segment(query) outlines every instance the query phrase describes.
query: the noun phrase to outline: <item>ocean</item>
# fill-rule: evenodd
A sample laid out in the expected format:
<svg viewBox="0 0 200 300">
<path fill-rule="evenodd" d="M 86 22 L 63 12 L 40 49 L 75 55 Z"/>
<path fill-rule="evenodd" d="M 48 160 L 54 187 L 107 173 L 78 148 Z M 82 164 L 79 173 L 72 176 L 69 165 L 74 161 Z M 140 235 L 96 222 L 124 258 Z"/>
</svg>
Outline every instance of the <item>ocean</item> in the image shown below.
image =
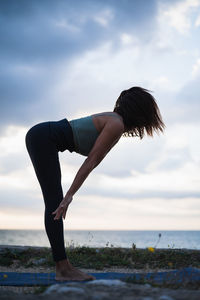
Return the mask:
<svg viewBox="0 0 200 300">
<path fill-rule="evenodd" d="M 124 230 L 120 231 L 116 230 L 70 230 L 66 231 L 64 232 L 65 246 L 72 247 L 82 246 L 97 247 L 120 247 L 131 248 L 133 243 L 139 248 L 153 247 L 160 248 L 175 248 L 200 249 L 200 231 L 167 231 L 163 230 L 157 231 L 144 231 Z M 10 245 L 33 246 L 41 246 L 50 247 L 50 245 L 45 230 L 0 230 L 0 245 Z"/>
</svg>

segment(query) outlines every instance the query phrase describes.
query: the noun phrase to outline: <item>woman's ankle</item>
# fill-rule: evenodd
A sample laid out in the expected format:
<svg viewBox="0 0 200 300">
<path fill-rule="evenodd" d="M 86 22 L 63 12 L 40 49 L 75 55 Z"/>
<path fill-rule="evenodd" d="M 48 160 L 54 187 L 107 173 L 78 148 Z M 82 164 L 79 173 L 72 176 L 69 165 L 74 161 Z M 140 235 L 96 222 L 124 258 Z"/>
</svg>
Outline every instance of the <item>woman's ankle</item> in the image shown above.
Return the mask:
<svg viewBox="0 0 200 300">
<path fill-rule="evenodd" d="M 62 260 L 60 260 L 56 262 L 56 268 L 72 267 L 70 266 L 72 266 L 71 263 L 70 263 L 68 258 Z"/>
</svg>

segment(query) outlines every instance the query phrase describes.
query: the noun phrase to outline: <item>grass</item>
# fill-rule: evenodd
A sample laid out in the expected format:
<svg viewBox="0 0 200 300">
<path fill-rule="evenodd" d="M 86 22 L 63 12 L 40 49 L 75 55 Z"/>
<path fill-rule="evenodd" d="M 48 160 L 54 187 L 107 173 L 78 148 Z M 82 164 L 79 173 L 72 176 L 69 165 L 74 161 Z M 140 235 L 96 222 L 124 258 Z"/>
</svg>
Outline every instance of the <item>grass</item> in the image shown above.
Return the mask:
<svg viewBox="0 0 200 300">
<path fill-rule="evenodd" d="M 48 262 L 53 266 L 54 265 L 51 257 L 51 253 L 49 248 L 45 248 L 45 247 L 40 250 L 34 250 L 36 249 L 29 247 L 31 248 L 26 249 L 22 251 L 17 250 L 8 248 L 5 248 L 3 252 L 1 253 L 0 258 L 0 266 L 11 266 L 14 262 L 16 259 L 18 262 L 18 264 L 19 266 L 30 267 L 34 266 L 34 264 L 30 262 L 29 263 L 30 258 L 38 259 L 46 257 L 46 264 L 47 266 Z"/>
<path fill-rule="evenodd" d="M 109 246 L 106 243 L 107 247 L 95 248 L 84 246 L 70 246 L 66 247 L 66 253 L 71 263 L 76 267 L 81 268 L 101 270 L 105 268 L 120 267 L 139 269 L 145 269 L 146 273 L 150 269 L 157 271 L 159 269 L 177 269 L 185 267 L 193 267 L 200 268 L 200 250 L 182 249 L 175 249 L 171 248 L 167 249 L 158 249 L 150 247 L 143 249 L 137 249 L 135 244 L 133 244 L 132 248 L 125 248 Z M 36 266 L 30 259 L 38 260 L 42 258 L 46 259 L 38 266 L 49 267 L 56 267 L 52 257 L 51 249 L 46 247 L 40 249 L 30 248 L 23 250 L 18 250 L 9 248 L 5 248 L 3 252 L 1 252 L 0 259 L 0 266 L 8 266 L 12 267 L 12 264 L 17 261 L 20 268 L 22 266 L 27 268 Z M 122 280 L 131 283 L 149 283 L 153 286 L 176 288 L 185 287 L 194 289 L 199 288 L 199 283 L 186 282 L 185 285 L 171 282 L 165 282 L 161 284 L 156 284 L 150 281 L 152 280 L 141 279 L 140 282 L 128 277 Z M 36 293 L 42 293 L 48 286 L 37 286 L 35 292 Z"/>
<path fill-rule="evenodd" d="M 108 268 L 114 266 L 139 269 L 156 269 L 160 268 L 165 269 L 176 269 L 184 267 L 195 267 L 200 268 L 200 250 L 178 249 L 157 249 L 149 250 L 148 248 L 142 249 L 132 248 L 110 247 L 95 248 L 83 246 L 79 246 L 71 248 L 66 247 L 66 252 L 70 261 L 75 267 L 84 268 L 92 268 L 98 270 L 103 270 L 104 267 Z M 51 249 L 46 247 L 39 249 L 30 248 L 22 251 L 6 248 L 0 256 L 0 266 L 11 266 L 16 259 L 19 266 L 32 267 L 36 265 L 30 261 L 30 258 L 37 260 L 45 257 L 45 261 L 40 264 L 40 266 L 52 267 L 56 266 L 52 258 Z"/>
</svg>

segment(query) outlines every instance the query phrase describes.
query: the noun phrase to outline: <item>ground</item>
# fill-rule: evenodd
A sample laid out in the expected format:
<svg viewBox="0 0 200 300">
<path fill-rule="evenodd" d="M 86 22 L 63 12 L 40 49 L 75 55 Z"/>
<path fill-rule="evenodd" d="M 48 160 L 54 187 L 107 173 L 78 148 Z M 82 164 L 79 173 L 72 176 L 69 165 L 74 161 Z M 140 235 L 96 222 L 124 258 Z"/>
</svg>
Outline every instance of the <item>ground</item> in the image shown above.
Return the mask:
<svg viewBox="0 0 200 300">
<path fill-rule="evenodd" d="M 89 273 L 106 272 L 140 273 L 162 271 L 168 271 L 184 267 L 191 267 L 200 268 L 200 250 L 178 249 L 155 249 L 117 248 L 111 247 L 99 248 L 77 247 L 66 249 L 70 262 L 82 271 Z M 100 282 L 83 284 L 78 282 L 64 284 L 64 288 L 60 285 L 48 293 L 50 287 L 14 287 L 0 286 L 0 299 L 13 299 L 17 297 L 24 300 L 39 297 L 43 298 L 48 296 L 48 299 L 56 297 L 56 292 L 61 298 L 74 299 L 118 299 L 122 300 L 139 299 L 161 299 L 165 300 L 178 299 L 200 299 L 200 283 L 196 284 L 186 284 L 170 286 L 164 285 L 158 286 L 145 282 L 138 283 L 134 282 L 122 282 L 126 285 L 121 285 L 121 281 L 108 281 L 100 284 Z M 55 265 L 52 259 L 50 248 L 45 247 L 11 246 L 0 246 L 0 272 L 37 272 L 48 273 L 55 272 Z"/>
</svg>

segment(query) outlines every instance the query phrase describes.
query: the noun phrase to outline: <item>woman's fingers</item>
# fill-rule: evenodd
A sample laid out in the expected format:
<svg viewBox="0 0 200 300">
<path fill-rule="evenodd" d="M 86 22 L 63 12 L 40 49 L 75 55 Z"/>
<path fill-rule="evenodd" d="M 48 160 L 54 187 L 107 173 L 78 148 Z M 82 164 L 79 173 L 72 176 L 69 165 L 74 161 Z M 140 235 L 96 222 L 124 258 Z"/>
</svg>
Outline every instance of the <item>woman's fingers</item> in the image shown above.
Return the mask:
<svg viewBox="0 0 200 300">
<path fill-rule="evenodd" d="M 65 219 L 66 214 L 68 207 L 68 205 L 63 214 L 63 219 Z"/>
<path fill-rule="evenodd" d="M 54 212 L 52 212 L 52 214 L 56 214 L 60 207 L 60 204 Z"/>
<path fill-rule="evenodd" d="M 64 210 L 60 208 L 60 210 L 58 210 L 58 211 L 54 219 L 54 220 L 59 219 L 60 219 L 61 214 L 62 216 L 63 211 Z"/>
<path fill-rule="evenodd" d="M 58 218 L 60 213 L 61 213 L 61 207 L 59 206 L 53 213 L 52 211 L 52 215 L 55 214 L 54 220 Z"/>
<path fill-rule="evenodd" d="M 66 205 L 68 206 L 61 205 L 57 208 L 55 212 L 56 212 L 56 214 L 54 218 L 54 220 L 60 219 L 61 215 L 64 217 L 66 214 L 67 209 L 69 204 Z"/>
<path fill-rule="evenodd" d="M 52 212 L 52 214 L 56 214 L 59 210 L 60 209 L 62 208 L 63 210 L 64 204 L 61 202 L 60 204 L 54 212 Z"/>
<path fill-rule="evenodd" d="M 69 195 L 66 199 L 66 195 L 65 197 L 61 202 L 57 209 L 53 212 L 52 211 L 52 215 L 55 214 L 54 220 L 60 219 L 61 216 L 61 214 L 64 220 L 65 218 L 68 207 L 72 200 L 72 196 L 69 197 Z"/>
</svg>

